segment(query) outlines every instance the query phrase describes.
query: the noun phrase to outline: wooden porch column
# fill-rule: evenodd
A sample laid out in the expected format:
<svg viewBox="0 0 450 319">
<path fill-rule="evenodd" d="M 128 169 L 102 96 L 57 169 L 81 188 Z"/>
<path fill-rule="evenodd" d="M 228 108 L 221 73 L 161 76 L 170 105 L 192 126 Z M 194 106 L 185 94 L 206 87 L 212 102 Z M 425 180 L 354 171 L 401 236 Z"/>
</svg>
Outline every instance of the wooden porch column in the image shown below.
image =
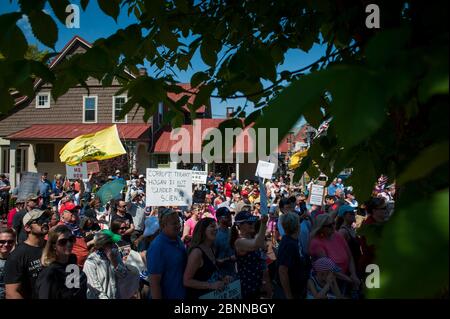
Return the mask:
<svg viewBox="0 0 450 319">
<path fill-rule="evenodd" d="M 10 175 L 9 178 L 11 189 L 14 189 L 16 186 L 18 181 L 16 181 L 16 165 L 15 167 L 16 159 L 16 152 L 18 143 L 14 141 L 11 141 L 10 144 L 10 151 L 9 155 L 10 159 L 9 168 Z"/>
</svg>

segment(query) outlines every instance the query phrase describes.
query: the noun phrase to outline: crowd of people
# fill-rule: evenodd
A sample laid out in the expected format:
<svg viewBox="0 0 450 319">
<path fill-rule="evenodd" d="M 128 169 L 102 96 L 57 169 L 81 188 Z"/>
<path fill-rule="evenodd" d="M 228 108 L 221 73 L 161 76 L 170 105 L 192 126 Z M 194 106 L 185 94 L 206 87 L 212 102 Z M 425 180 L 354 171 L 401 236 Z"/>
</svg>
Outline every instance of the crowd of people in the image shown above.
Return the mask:
<svg viewBox="0 0 450 319">
<path fill-rule="evenodd" d="M 5 222 L 0 228 L 0 299 L 23 299 L 196 299 L 215 291 L 221 291 L 234 281 L 239 280 L 241 298 L 251 300 L 263 298 L 286 299 L 306 299 L 364 298 L 365 267 L 374 262 L 376 247 L 369 244 L 359 229 L 367 225 L 383 225 L 392 214 L 395 195 L 395 185 L 387 185 L 387 180 L 383 175 L 379 180 L 369 201 L 359 204 L 351 187 L 345 187 L 342 179 L 334 179 L 325 189 L 323 205 L 309 205 L 309 199 L 312 181 L 307 185 L 292 184 L 286 176 L 262 182 L 246 180 L 240 182 L 234 174 L 224 180 L 220 175 L 209 172 L 205 185 L 196 185 L 194 189 L 194 204 L 188 207 L 145 207 L 145 177 L 134 170 L 125 178 L 119 170 L 107 180 L 122 179 L 127 182 L 119 197 L 105 203 L 96 195 L 102 184 L 94 173 L 84 180 L 70 181 L 57 174 L 52 182 L 48 180 L 48 174 L 42 174 L 38 192 L 23 199 L 17 198 L 17 191 L 10 189 L 6 176 L 1 176 L 0 191 Z M 11 198 L 13 208 L 7 207 Z"/>
</svg>

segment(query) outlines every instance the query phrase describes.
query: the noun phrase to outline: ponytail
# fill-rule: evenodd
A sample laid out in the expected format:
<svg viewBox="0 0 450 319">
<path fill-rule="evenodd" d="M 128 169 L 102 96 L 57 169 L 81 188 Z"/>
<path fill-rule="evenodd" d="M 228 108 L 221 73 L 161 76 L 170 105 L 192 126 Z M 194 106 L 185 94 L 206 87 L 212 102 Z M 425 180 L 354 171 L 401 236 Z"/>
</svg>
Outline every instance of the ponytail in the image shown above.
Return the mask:
<svg viewBox="0 0 450 319">
<path fill-rule="evenodd" d="M 236 224 L 234 224 L 231 228 L 230 241 L 230 245 L 234 250 L 235 248 L 235 243 L 239 236 L 239 233 L 238 228 Z"/>
</svg>

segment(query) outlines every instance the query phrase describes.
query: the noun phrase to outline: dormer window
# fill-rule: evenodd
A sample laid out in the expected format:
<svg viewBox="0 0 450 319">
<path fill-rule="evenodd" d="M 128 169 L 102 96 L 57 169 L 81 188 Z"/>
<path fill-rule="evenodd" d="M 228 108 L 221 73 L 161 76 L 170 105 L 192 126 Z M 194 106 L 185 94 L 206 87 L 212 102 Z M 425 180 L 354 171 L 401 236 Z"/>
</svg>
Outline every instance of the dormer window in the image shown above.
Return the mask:
<svg viewBox="0 0 450 319">
<path fill-rule="evenodd" d="M 36 108 L 50 108 L 50 93 L 38 93 L 36 96 Z"/>
</svg>

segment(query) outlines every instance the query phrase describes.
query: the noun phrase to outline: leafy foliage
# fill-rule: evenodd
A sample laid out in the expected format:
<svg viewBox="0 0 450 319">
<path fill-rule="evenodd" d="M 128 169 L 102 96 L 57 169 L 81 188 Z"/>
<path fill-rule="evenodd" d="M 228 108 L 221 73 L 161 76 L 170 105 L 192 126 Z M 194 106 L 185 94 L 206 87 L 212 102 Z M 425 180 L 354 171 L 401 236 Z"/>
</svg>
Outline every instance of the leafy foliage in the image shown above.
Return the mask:
<svg viewBox="0 0 450 319">
<path fill-rule="evenodd" d="M 97 0 L 102 11 L 116 21 L 121 9 L 135 15 L 139 22 L 119 30 L 108 38 L 98 39 L 86 54 L 74 56 L 50 70 L 45 61 L 31 61 L 26 55 L 28 43 L 16 24 L 23 14 L 29 16 L 33 31 L 39 41 L 52 48 L 57 39 L 54 21 L 41 11 L 48 2 L 59 20 L 64 18 L 60 1 L 30 1 L 20 0 L 20 12 L 0 14 L 0 55 L 0 87 L 1 113 L 6 113 L 14 105 L 10 90 L 17 90 L 22 94 L 33 95 L 32 79 L 37 76 L 53 86 L 52 93 L 55 100 L 77 84 L 84 85 L 89 77 L 97 78 L 106 86 L 116 77 L 129 97 L 122 116 L 136 105 L 145 109 L 144 121 L 157 111 L 157 103 L 163 100 L 170 108 L 163 120 L 175 127 L 182 124 L 182 104 L 187 102 L 187 98 L 174 101 L 167 97 L 167 92 L 180 93 L 176 78 L 176 69 L 190 69 L 192 56 L 199 51 L 206 67 L 195 72 L 190 81 L 196 92 L 183 92 L 195 96 L 193 105 L 188 106 L 194 119 L 196 109 L 212 96 L 227 99 L 243 97 L 258 107 L 242 121 L 246 126 L 256 122 L 256 127 L 278 127 L 280 141 L 302 115 L 316 128 L 325 120 L 331 121 L 327 134 L 315 140 L 298 174 L 305 171 L 314 178 L 319 172 L 314 164 L 330 178 L 346 167 L 355 168 L 351 180 L 359 201 L 367 199 L 377 175 L 385 174 L 398 181 L 401 187 L 395 215 L 380 237 L 378 258 L 383 276 L 382 289 L 373 293 L 373 297 L 430 297 L 448 285 L 448 271 L 443 270 L 442 256 L 448 255 L 448 200 L 444 201 L 445 189 L 448 195 L 448 53 L 449 34 L 443 23 L 449 19 L 446 3 L 397 0 L 379 1 L 382 29 L 366 29 L 365 1 L 310 1 L 294 0 L 272 1 L 107 0 Z M 290 48 L 308 52 L 315 43 L 326 47 L 324 56 L 308 66 L 299 65 L 297 70 L 277 72 Z M 158 70 L 155 74 L 131 79 L 122 76 L 125 69 L 137 74 L 136 66 L 145 62 Z M 244 112 L 238 112 L 235 119 L 227 124 L 236 126 Z M 432 261 L 436 271 L 423 271 Z M 87 0 L 80 2 L 83 10 L 89 9 Z M 398 259 L 403 259 L 406 267 L 398 267 Z"/>
</svg>

